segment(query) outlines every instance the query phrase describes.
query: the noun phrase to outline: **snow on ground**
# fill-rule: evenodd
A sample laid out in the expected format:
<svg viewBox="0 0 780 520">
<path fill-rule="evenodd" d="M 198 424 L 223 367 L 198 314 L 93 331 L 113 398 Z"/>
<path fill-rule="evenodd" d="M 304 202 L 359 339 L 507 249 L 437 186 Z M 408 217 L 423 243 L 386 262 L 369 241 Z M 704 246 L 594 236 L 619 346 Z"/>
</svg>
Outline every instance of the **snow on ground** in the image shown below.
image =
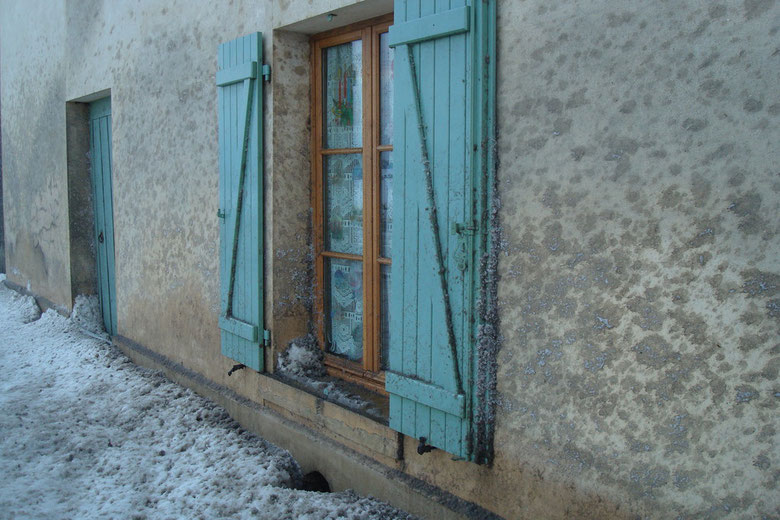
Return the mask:
<svg viewBox="0 0 780 520">
<path fill-rule="evenodd" d="M 363 518 L 404 519 L 412 517 L 383 503 L 349 492 L 319 493 L 294 489 L 301 481 L 301 469 L 289 453 L 244 430 L 219 406 L 167 380 L 159 373 L 136 366 L 117 349 L 94 337 L 101 334 L 95 300 L 79 298 L 71 320 L 49 310 L 41 315 L 33 299 L 10 290 L 0 283 L 0 518 L 49 519 L 125 519 L 193 519 L 240 518 L 285 519 Z"/>
</svg>

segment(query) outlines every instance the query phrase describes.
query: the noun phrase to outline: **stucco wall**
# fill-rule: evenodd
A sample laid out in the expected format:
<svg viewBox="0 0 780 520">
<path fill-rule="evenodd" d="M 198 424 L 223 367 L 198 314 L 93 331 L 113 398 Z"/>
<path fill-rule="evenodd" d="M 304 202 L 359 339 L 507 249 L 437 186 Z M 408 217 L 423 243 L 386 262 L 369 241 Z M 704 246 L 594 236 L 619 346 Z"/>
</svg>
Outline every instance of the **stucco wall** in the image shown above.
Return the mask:
<svg viewBox="0 0 780 520">
<path fill-rule="evenodd" d="M 67 78 L 68 98 L 73 99 L 108 88 L 112 89 L 114 208 L 115 219 L 118 328 L 119 333 L 211 377 L 225 376 L 230 361 L 220 355 L 217 320 L 219 309 L 218 165 L 216 91 L 216 51 L 218 44 L 255 30 L 266 31 L 264 2 L 237 2 L 216 9 L 211 1 L 147 1 L 134 3 L 101 1 L 68 3 L 68 56 L 70 67 Z"/>
<path fill-rule="evenodd" d="M 67 204 L 64 83 L 64 50 L 65 32 L 63 23 L 65 4 L 63 0 L 4 1 L 3 15 L 0 19 L 0 62 L 4 68 L 0 78 L 3 112 L 2 136 L 3 150 L 3 199 L 5 224 L 6 266 L 8 279 L 59 305 L 69 309 L 71 304 Z M 35 20 L 35 31 L 20 31 L 30 20 Z"/>
<path fill-rule="evenodd" d="M 500 413 L 497 430 L 497 460 L 525 461 L 543 480 L 573 485 L 644 516 L 666 518 L 770 517 L 778 511 L 778 336 L 780 273 L 778 146 L 780 55 L 777 48 L 780 8 L 773 0 L 652 2 L 595 0 L 554 3 L 535 1 L 500 3 L 498 89 L 500 183 L 504 239 L 499 290 L 504 342 L 499 358 Z"/>
<path fill-rule="evenodd" d="M 272 290 L 267 292 L 267 306 L 273 318 L 270 328 L 274 333 L 275 353 L 285 348 L 289 340 L 308 332 L 311 321 L 313 286 L 313 265 L 311 241 L 311 169 L 310 156 L 311 128 L 309 110 L 310 90 L 310 48 L 308 35 L 281 30 L 274 31 L 273 50 L 272 101 L 268 109 L 272 126 L 270 141 L 273 145 L 273 158 L 269 191 L 272 195 L 268 213 L 271 249 L 265 268 L 270 269 L 273 280 Z M 274 354 L 269 360 L 272 369 Z"/>
<path fill-rule="evenodd" d="M 653 2 L 598 0 L 561 2 L 499 1 L 498 148 L 502 233 L 499 292 L 503 343 L 500 353 L 495 465 L 491 468 L 454 460 L 440 450 L 418 457 L 413 439 L 405 439 L 403 461 L 377 459 L 509 518 L 754 517 L 777 514 L 777 456 L 780 287 L 778 96 L 780 8 L 774 0 Z M 254 2 L 161 1 L 93 2 L 3 2 L 0 22 L 2 75 L 4 198 L 10 279 L 64 306 L 70 302 L 65 103 L 109 89 L 112 97 L 118 322 L 119 333 L 259 403 L 266 399 L 262 377 L 247 370 L 227 378 L 231 361 L 220 355 L 217 317 L 219 312 L 217 112 L 214 80 L 217 44 L 255 30 L 263 31 L 273 75 L 265 96 L 267 324 L 278 348 L 309 326 L 311 285 L 309 254 L 309 33 L 387 11 L 388 0 L 370 0 L 349 11 L 349 0 Z M 344 411 L 339 440 L 348 444 L 356 420 Z M 301 396 L 290 388 L 290 402 L 277 407 L 295 421 L 306 415 L 289 404 Z M 339 15 L 328 23 L 326 7 Z"/>
</svg>

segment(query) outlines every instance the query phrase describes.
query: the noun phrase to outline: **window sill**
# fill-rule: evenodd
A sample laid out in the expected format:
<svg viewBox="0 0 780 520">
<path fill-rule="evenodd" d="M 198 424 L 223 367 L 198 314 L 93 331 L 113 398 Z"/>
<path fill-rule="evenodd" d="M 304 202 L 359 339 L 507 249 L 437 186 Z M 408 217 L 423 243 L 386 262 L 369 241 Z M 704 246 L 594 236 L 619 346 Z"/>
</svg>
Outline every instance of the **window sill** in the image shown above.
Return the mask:
<svg viewBox="0 0 780 520">
<path fill-rule="evenodd" d="M 326 352 L 324 354 L 324 365 L 328 375 L 341 379 L 362 387 L 361 391 L 368 389 L 371 393 L 388 398 L 388 394 L 385 390 L 385 381 L 384 372 L 375 373 L 364 369 L 357 363 L 344 359 Z M 386 418 L 389 412 L 385 412 Z"/>
<path fill-rule="evenodd" d="M 312 380 L 311 383 L 279 373 L 273 374 L 260 374 L 259 393 L 263 403 L 282 415 L 299 422 L 328 436 L 365 455 L 389 464 L 400 459 L 400 435 L 388 427 L 389 398 L 370 391 L 357 385 L 328 376 Z M 355 397 L 344 399 L 344 395 Z"/>
</svg>

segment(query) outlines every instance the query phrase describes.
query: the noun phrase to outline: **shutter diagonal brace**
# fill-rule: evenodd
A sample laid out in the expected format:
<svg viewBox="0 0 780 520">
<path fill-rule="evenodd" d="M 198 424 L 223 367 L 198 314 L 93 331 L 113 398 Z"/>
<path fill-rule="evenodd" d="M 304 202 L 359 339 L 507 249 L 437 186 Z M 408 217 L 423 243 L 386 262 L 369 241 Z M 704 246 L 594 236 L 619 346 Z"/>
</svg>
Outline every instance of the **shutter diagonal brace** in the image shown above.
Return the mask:
<svg viewBox="0 0 780 520">
<path fill-rule="evenodd" d="M 254 89 L 252 83 L 255 79 L 251 77 L 243 81 L 246 93 L 246 99 L 245 116 L 243 120 L 243 134 L 239 178 L 237 193 L 236 211 L 235 212 L 229 283 L 226 309 L 225 314 L 226 318 L 232 318 L 233 298 L 236 273 L 237 254 L 241 215 L 243 207 L 244 189 L 246 174 L 246 168 L 250 129 L 250 122 L 252 110 L 253 94 Z"/>
<path fill-rule="evenodd" d="M 451 305 L 450 300 L 440 235 L 437 207 L 433 185 L 432 173 L 427 146 L 427 134 L 423 119 L 421 98 L 413 52 L 411 44 L 406 44 L 408 56 L 418 127 L 420 138 L 422 161 L 425 176 L 427 197 L 431 208 L 429 218 L 434 238 L 439 276 L 445 308 L 445 317 L 449 347 L 452 360 L 457 393 L 464 394 L 457 353 L 457 345 L 454 330 Z"/>
</svg>

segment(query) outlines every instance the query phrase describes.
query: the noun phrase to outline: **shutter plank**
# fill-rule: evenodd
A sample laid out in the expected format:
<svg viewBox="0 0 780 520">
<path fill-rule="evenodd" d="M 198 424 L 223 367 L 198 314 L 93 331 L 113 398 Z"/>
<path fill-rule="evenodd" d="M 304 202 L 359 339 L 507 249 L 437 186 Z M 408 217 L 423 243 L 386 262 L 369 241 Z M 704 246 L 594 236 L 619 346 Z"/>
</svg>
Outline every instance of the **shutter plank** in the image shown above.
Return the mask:
<svg viewBox="0 0 780 520">
<path fill-rule="evenodd" d="M 105 213 L 103 192 L 102 157 L 102 146 L 100 128 L 100 118 L 90 120 L 91 132 L 91 155 L 93 200 L 95 209 L 95 243 L 97 272 L 99 288 L 98 292 L 104 327 L 108 330 L 107 318 L 110 314 L 109 301 L 106 296 L 108 291 L 106 280 L 107 276 L 107 267 L 102 245 L 97 241 L 97 237 L 104 226 L 104 217 Z"/>
<path fill-rule="evenodd" d="M 423 106 L 428 105 L 432 108 L 430 123 L 432 139 L 429 145 L 434 173 L 434 187 L 439 213 L 439 226 L 441 231 L 442 253 L 450 265 L 451 248 L 449 226 L 448 222 L 451 220 L 449 151 L 450 125 L 449 73 L 450 69 L 449 48 L 451 38 L 439 38 L 422 45 L 421 70 L 433 70 L 433 77 L 423 95 Z M 431 381 L 450 381 L 453 369 L 446 328 L 441 326 L 445 319 L 443 299 L 435 299 L 433 323 L 439 324 L 435 327 L 431 353 L 434 360 Z M 440 446 L 449 451 L 447 439 L 447 418 L 449 414 L 434 407 L 430 413 L 430 444 Z M 441 12 L 450 8 L 450 0 L 436 0 L 436 11 Z M 449 285 L 455 272 L 448 266 L 447 276 Z M 452 314 L 457 325 L 457 314 Z M 447 387 L 453 392 L 455 387 Z M 426 49 L 430 56 L 426 57 Z"/>
<path fill-rule="evenodd" d="M 467 59 L 467 34 L 459 34 L 446 39 L 449 55 L 459 57 L 458 66 L 452 66 L 448 72 L 450 116 L 449 126 L 465 129 L 464 131 L 450 136 L 449 157 L 448 155 L 451 188 L 449 221 L 464 223 L 474 217 L 471 213 L 472 203 L 471 177 L 460 173 L 472 170 L 468 162 L 470 143 L 474 142 L 471 133 L 471 125 L 467 114 L 472 113 L 467 90 L 470 84 L 468 80 L 471 71 Z M 471 247 L 464 242 L 473 238 L 467 235 L 461 237 L 456 234 L 450 234 L 451 253 L 448 258 L 448 268 L 453 277 L 450 284 L 452 310 L 457 337 L 462 338 L 464 343 L 459 350 L 459 364 L 464 387 L 468 392 L 471 387 L 470 366 L 471 368 L 470 329 L 471 317 L 469 310 L 473 300 L 471 290 L 471 275 L 476 267 L 472 263 Z M 446 416 L 446 448 L 449 452 L 459 454 L 467 453 L 465 442 L 469 438 L 471 425 L 469 421 L 462 420 L 453 416 Z M 464 272 L 460 270 L 458 255 L 464 253 L 469 264 Z M 464 250 L 458 253 L 458 248 L 464 245 Z"/>
<path fill-rule="evenodd" d="M 393 98 L 394 142 L 393 160 L 394 168 L 394 179 L 400 179 L 393 182 L 395 191 L 393 214 L 394 219 L 391 245 L 394 257 L 402 260 L 396 264 L 411 266 L 408 246 L 415 238 L 412 219 L 415 215 L 408 214 L 412 211 L 411 199 L 413 192 L 409 186 L 410 180 L 404 176 L 398 177 L 396 172 L 404 170 L 407 159 L 406 126 L 406 111 L 399 101 L 403 96 L 395 89 Z M 406 309 L 406 303 L 411 296 L 406 291 L 405 277 L 406 269 L 399 275 L 395 273 L 396 265 L 391 273 L 391 298 L 390 303 L 391 345 L 388 351 L 388 368 L 402 373 L 406 366 L 407 346 L 417 338 L 411 337 L 413 321 Z M 398 395 L 390 394 L 389 405 L 396 413 L 390 413 L 389 426 L 397 431 L 405 431 L 404 419 L 407 415 L 405 400 Z M 401 64 L 402 53 L 395 53 L 394 75 L 404 74 L 400 71 L 409 69 Z M 405 12 L 400 12 L 396 4 L 395 18 L 405 17 Z M 404 205 L 403 200 L 409 201 Z"/>
<path fill-rule="evenodd" d="M 109 325 L 107 329 L 110 334 L 116 334 L 117 319 L 116 312 L 115 273 L 115 254 L 113 212 L 111 142 L 111 118 L 110 113 L 100 119 L 100 126 L 102 153 L 102 165 L 103 194 L 105 211 L 104 218 L 104 239 L 107 274 L 107 290 L 109 311 L 108 315 Z"/>
<path fill-rule="evenodd" d="M 419 271 L 422 275 L 418 287 L 418 301 L 420 306 L 418 310 L 418 334 L 422 339 L 417 347 L 418 362 L 416 376 L 425 381 L 435 381 L 433 358 L 435 342 L 439 340 L 435 323 L 440 315 L 436 313 L 439 302 L 436 296 L 436 285 L 439 281 L 436 262 L 435 236 L 429 223 L 430 219 L 431 205 L 428 198 L 424 176 L 420 175 L 417 179 L 417 191 L 420 195 L 420 202 L 423 216 L 420 222 L 421 248 L 418 252 Z M 434 57 L 434 49 L 431 41 L 414 46 L 415 61 L 418 65 L 416 82 L 420 87 L 423 111 L 422 115 L 425 126 L 432 129 L 435 124 L 433 97 L 435 81 L 422 81 L 423 71 L 433 71 Z M 432 414 L 431 403 L 427 403 L 418 395 L 410 395 L 418 403 L 416 409 L 417 437 L 424 437 L 432 444 L 431 424 Z M 435 2 L 430 1 L 420 2 L 419 16 L 429 20 L 435 12 Z M 435 141 L 435 132 L 428 132 L 429 140 L 427 148 L 431 150 Z M 419 129 L 415 141 L 420 158 Z M 414 166 L 417 171 L 424 171 L 421 166 Z M 431 168 L 435 168 L 435 163 L 431 162 Z M 399 53 L 404 53 L 405 49 L 401 48 Z M 437 359 L 436 368 L 439 364 Z"/>
</svg>

